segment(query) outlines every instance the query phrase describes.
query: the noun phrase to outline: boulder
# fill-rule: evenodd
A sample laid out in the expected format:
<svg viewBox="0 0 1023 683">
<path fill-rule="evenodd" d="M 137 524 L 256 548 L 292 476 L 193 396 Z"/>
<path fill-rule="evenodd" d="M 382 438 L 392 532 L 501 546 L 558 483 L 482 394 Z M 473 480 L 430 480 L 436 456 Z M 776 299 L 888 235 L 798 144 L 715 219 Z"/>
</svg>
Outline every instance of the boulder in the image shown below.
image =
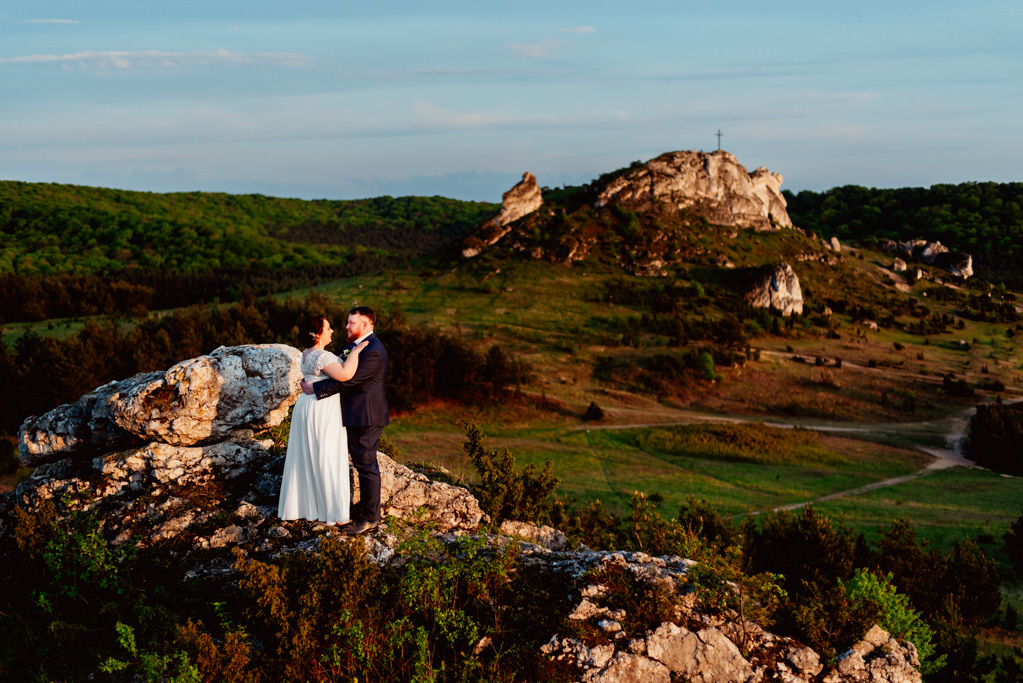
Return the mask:
<svg viewBox="0 0 1023 683">
<path fill-rule="evenodd" d="M 164 372 L 145 373 L 100 387 L 72 404 L 61 406 L 39 417 L 28 417 L 19 430 L 19 456 L 27 467 L 78 453 L 90 454 L 153 441 L 182 446 L 210 443 L 224 439 L 239 426 L 263 428 L 280 424 L 286 417 L 299 392 L 301 353 L 293 347 L 278 344 L 219 347 L 208 355 L 180 362 Z"/>
<path fill-rule="evenodd" d="M 830 240 L 826 239 L 821 240 L 822 245 L 827 249 L 839 253 L 842 251 L 842 248 L 838 238 L 833 236 Z"/>
<path fill-rule="evenodd" d="M 894 272 L 905 272 L 907 269 L 907 264 L 903 259 L 896 257 L 893 262 L 892 268 Z"/>
<path fill-rule="evenodd" d="M 510 231 L 509 224 L 537 210 L 542 204 L 542 194 L 535 177 L 530 172 L 525 172 L 521 181 L 502 195 L 502 209 L 497 215 L 487 221 L 471 236 L 467 238 L 463 244 L 462 255 L 466 258 L 471 258 L 479 254 L 483 249 L 496 243 Z"/>
<path fill-rule="evenodd" d="M 879 244 L 881 249 L 890 253 L 896 254 L 904 259 L 912 259 L 944 270 L 954 275 L 965 279 L 973 275 L 972 262 L 972 256 L 964 252 L 951 252 L 938 241 L 931 242 L 926 240 L 920 239 L 909 240 L 905 242 L 898 242 L 888 239 L 882 239 Z"/>
<path fill-rule="evenodd" d="M 911 643 L 901 644 L 878 626 L 874 625 L 860 642 L 838 657 L 837 667 L 822 678 L 823 683 L 842 683 L 858 681 L 870 681 L 880 683 L 919 683 L 923 680 L 918 668 L 920 664 L 916 650 Z"/>
<path fill-rule="evenodd" d="M 745 296 L 745 300 L 754 308 L 775 308 L 784 316 L 788 316 L 794 313 L 801 314 L 803 310 L 803 298 L 798 278 L 792 268 L 785 262 L 762 270 Z"/>
<path fill-rule="evenodd" d="M 712 153 L 689 151 L 669 152 L 614 177 L 600 190 L 595 206 L 599 208 L 611 204 L 618 204 L 631 211 L 643 211 L 665 202 L 700 215 L 712 224 L 766 230 L 792 226 L 787 210 L 787 203 L 780 191 L 783 177 L 762 167 L 750 173 L 728 152 L 719 150 Z"/>
</svg>

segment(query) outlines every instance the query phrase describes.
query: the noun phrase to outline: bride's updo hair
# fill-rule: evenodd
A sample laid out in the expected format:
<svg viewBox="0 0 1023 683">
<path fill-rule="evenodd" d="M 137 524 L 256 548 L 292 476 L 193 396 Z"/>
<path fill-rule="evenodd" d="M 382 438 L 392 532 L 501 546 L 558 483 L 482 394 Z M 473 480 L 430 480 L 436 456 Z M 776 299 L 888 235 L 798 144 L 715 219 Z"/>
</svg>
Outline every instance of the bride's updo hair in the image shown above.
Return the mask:
<svg viewBox="0 0 1023 683">
<path fill-rule="evenodd" d="M 307 314 L 299 326 L 298 345 L 303 348 L 308 348 L 314 345 L 318 336 L 323 331 L 327 321 L 325 316 L 317 314 Z"/>
</svg>

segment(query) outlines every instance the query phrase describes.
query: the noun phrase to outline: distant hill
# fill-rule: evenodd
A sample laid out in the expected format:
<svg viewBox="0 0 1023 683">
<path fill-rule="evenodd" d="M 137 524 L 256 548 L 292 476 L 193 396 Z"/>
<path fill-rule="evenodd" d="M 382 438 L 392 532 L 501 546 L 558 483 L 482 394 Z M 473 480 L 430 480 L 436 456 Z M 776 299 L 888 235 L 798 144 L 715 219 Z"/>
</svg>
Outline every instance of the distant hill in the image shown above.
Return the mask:
<svg viewBox="0 0 1023 683">
<path fill-rule="evenodd" d="M 1019 289 L 1023 284 L 1023 183 L 972 183 L 940 184 L 928 188 L 875 189 L 849 185 L 822 192 L 802 191 L 796 194 L 785 191 L 789 214 L 796 225 L 824 237 L 836 236 L 841 240 L 864 240 L 872 238 L 888 238 L 901 241 L 917 238 L 941 241 L 946 247 L 970 253 L 974 259 L 974 270 L 977 277 Z"/>
<path fill-rule="evenodd" d="M 12 321 L 179 306 L 213 298 L 234 299 L 246 288 L 260 294 L 338 278 L 414 258 L 464 235 L 496 210 L 495 205 L 433 197 L 388 197 L 346 201 L 282 199 L 257 195 L 206 193 L 158 194 L 66 185 L 0 181 L 0 232 L 4 235 L 0 264 L 0 319 Z"/>
</svg>

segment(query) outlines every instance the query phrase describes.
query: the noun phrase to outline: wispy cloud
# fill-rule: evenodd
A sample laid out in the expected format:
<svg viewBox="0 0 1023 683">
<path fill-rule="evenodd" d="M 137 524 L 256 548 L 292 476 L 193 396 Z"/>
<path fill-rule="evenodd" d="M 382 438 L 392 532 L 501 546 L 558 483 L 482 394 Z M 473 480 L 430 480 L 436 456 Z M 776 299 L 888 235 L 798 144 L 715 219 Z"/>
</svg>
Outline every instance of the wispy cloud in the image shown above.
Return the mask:
<svg viewBox="0 0 1023 683">
<path fill-rule="evenodd" d="M 0 64 L 19 64 L 58 63 L 66 68 L 75 65 L 85 68 L 112 68 L 123 69 L 135 67 L 160 67 L 164 68 L 187 67 L 200 67 L 218 64 L 265 64 L 293 67 L 303 66 L 313 61 L 310 57 L 295 53 L 264 53 L 256 55 L 250 55 L 219 49 L 212 51 L 170 52 L 153 50 L 139 51 L 86 51 L 62 54 L 39 54 L 0 58 Z"/>
<path fill-rule="evenodd" d="M 25 21 L 24 23 L 37 24 L 76 24 L 81 23 L 77 20 L 67 19 L 61 19 L 57 18 L 53 19 L 43 18 L 38 19 L 33 19 Z"/>
<path fill-rule="evenodd" d="M 578 34 L 592 34 L 596 33 L 596 28 L 592 26 L 582 25 L 583 26 L 578 26 L 562 28 L 561 32 L 565 33 Z"/>
<path fill-rule="evenodd" d="M 511 51 L 520 57 L 531 58 L 547 58 L 552 56 L 551 52 L 553 48 L 560 44 L 560 41 L 548 38 L 544 38 L 530 43 L 512 43 L 508 46 Z"/>
</svg>

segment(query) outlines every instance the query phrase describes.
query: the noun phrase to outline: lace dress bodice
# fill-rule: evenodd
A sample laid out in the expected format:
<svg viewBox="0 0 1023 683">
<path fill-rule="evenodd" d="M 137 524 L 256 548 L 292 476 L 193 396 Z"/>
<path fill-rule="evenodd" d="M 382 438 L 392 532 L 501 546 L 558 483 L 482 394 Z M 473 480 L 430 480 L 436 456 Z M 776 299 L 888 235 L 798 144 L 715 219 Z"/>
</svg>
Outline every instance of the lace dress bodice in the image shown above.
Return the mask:
<svg viewBox="0 0 1023 683">
<path fill-rule="evenodd" d="M 321 371 L 323 368 L 331 363 L 341 362 L 338 356 L 328 351 L 312 348 L 308 348 L 303 351 L 302 357 L 301 368 L 305 380 L 312 382 L 323 380 L 329 377 Z"/>
</svg>

